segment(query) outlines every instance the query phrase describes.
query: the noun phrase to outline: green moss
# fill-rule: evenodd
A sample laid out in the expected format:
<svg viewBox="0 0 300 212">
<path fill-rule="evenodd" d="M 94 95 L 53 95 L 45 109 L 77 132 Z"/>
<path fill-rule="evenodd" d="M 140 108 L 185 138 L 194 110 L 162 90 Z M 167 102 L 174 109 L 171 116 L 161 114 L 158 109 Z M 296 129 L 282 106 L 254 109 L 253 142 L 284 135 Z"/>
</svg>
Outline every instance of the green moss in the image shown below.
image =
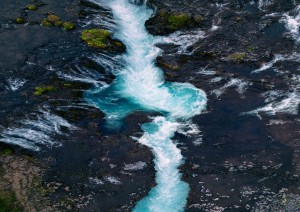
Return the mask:
<svg viewBox="0 0 300 212">
<path fill-rule="evenodd" d="M 191 17 L 186 14 L 182 13 L 180 14 L 172 14 L 168 17 L 168 21 L 170 25 L 170 28 L 177 29 L 182 27 L 186 25 L 191 21 Z"/>
<path fill-rule="evenodd" d="M 240 62 L 244 61 L 245 57 L 246 57 L 246 53 L 244 52 L 236 52 L 238 53 L 234 53 L 230 55 L 229 54 L 227 58 L 232 61 L 236 62 Z"/>
<path fill-rule="evenodd" d="M 88 42 L 87 43 L 90 47 L 101 48 L 105 48 L 107 47 L 107 43 L 109 40 L 111 35 L 109 31 L 108 30 L 100 29 L 90 29 L 88 30 L 84 30 L 82 33 L 81 37 L 84 41 Z"/>
<path fill-rule="evenodd" d="M 58 21 L 61 21 L 60 17 L 57 16 L 52 14 L 53 15 L 48 15 L 47 19 L 46 17 L 47 21 L 48 21 L 52 23 L 54 23 Z"/>
<path fill-rule="evenodd" d="M 53 27 L 54 25 L 50 22 L 45 19 L 41 22 L 42 27 L 43 26 L 48 27 Z"/>
<path fill-rule="evenodd" d="M 251 46 L 249 46 L 245 49 L 247 49 L 247 51 L 251 52 L 257 49 L 255 48 L 257 47 Z"/>
<path fill-rule="evenodd" d="M 36 5 L 27 5 L 26 8 L 26 10 L 33 10 L 33 11 L 38 9 L 38 6 Z"/>
<path fill-rule="evenodd" d="M 56 91 L 56 88 L 53 86 L 39 86 L 35 87 L 35 91 L 34 94 L 37 95 L 42 95 L 46 93 Z"/>
<path fill-rule="evenodd" d="M 61 21 L 56 21 L 54 24 L 54 25 L 59 27 L 63 25 L 63 22 Z"/>
<path fill-rule="evenodd" d="M 21 17 L 17 17 L 19 18 L 16 18 L 15 22 L 18 24 L 23 24 L 27 21 L 23 18 Z"/>
<path fill-rule="evenodd" d="M 47 18 L 44 19 L 41 24 L 42 24 L 42 26 L 50 27 L 57 26 L 62 26 L 63 22 L 61 21 L 60 17 L 59 17 L 55 15 L 51 14 L 52 15 L 48 15 Z"/>
<path fill-rule="evenodd" d="M 66 30 L 73 30 L 77 27 L 76 26 L 74 23 L 70 22 L 66 22 L 63 24 L 63 28 Z"/>
<path fill-rule="evenodd" d="M 0 212 L 19 212 L 23 211 L 22 207 L 19 205 L 14 192 L 8 192 L 0 191 Z"/>
<path fill-rule="evenodd" d="M 13 151 L 10 149 L 5 149 L 1 151 L 1 156 L 8 156 L 13 154 Z"/>
<path fill-rule="evenodd" d="M 72 84 L 68 83 L 67 83 L 62 84 L 66 87 L 72 87 Z"/>
<path fill-rule="evenodd" d="M 204 20 L 203 16 L 199 15 L 196 15 L 194 18 L 194 20 L 198 23 L 203 21 Z"/>
</svg>

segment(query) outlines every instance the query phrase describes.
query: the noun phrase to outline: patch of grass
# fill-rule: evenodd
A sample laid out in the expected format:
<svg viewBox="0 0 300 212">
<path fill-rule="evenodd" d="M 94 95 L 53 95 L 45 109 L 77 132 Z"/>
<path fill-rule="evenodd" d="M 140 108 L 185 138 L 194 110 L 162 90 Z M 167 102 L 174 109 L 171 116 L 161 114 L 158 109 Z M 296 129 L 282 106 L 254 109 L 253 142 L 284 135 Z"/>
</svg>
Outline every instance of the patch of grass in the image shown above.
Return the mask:
<svg viewBox="0 0 300 212">
<path fill-rule="evenodd" d="M 8 192 L 0 191 L 0 212 L 19 212 L 24 211 L 23 209 L 19 204 L 17 200 L 14 192 Z"/>
</svg>

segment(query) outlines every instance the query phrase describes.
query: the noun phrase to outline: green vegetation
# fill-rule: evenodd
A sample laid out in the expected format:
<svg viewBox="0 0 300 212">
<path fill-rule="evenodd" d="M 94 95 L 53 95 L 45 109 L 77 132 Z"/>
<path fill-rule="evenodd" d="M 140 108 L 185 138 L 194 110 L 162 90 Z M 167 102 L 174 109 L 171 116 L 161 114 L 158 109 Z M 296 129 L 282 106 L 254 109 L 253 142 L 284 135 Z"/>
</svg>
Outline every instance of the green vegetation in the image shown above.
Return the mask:
<svg viewBox="0 0 300 212">
<path fill-rule="evenodd" d="M 257 49 L 257 48 L 253 46 L 249 46 L 245 49 L 247 49 L 247 51 L 251 52 Z"/>
<path fill-rule="evenodd" d="M 5 149 L 1 151 L 0 155 L 3 156 L 8 156 L 13 154 L 13 150 L 9 149 Z"/>
<path fill-rule="evenodd" d="M 42 26 L 51 27 L 53 26 L 53 24 L 45 19 L 41 22 L 41 24 Z"/>
<path fill-rule="evenodd" d="M 57 16 L 52 14 L 53 15 L 47 15 L 49 16 L 45 19 L 48 21 L 52 23 L 54 23 L 60 21 L 61 21 L 60 17 Z"/>
<path fill-rule="evenodd" d="M 180 12 L 178 13 L 161 9 L 162 10 L 158 10 L 156 15 L 152 17 L 146 22 L 146 27 L 147 25 L 158 35 L 162 35 L 171 33 L 181 29 L 188 28 L 199 27 L 200 24 L 204 19 L 202 15 L 196 15 L 188 13 Z"/>
<path fill-rule="evenodd" d="M 170 28 L 175 29 L 177 29 L 189 24 L 190 21 L 191 23 L 191 17 L 186 14 L 182 13 L 180 14 L 172 14 L 168 17 L 168 21 L 170 25 Z"/>
<path fill-rule="evenodd" d="M 77 27 L 76 26 L 74 23 L 70 22 L 66 22 L 64 23 L 63 24 L 63 28 L 66 30 L 73 30 Z"/>
<path fill-rule="evenodd" d="M 22 207 L 19 205 L 14 192 L 8 192 L 0 191 L 0 212 L 19 212 L 23 211 Z"/>
<path fill-rule="evenodd" d="M 229 55 L 228 56 L 227 58 L 231 61 L 237 62 L 241 62 L 245 60 L 246 54 L 245 52 L 236 52 L 238 53 L 234 53 Z"/>
<path fill-rule="evenodd" d="M 16 18 L 15 22 L 18 24 L 23 24 L 27 21 L 23 18 L 21 17 L 17 17 L 19 18 Z"/>
<path fill-rule="evenodd" d="M 110 33 L 108 30 L 100 29 L 91 29 L 87 30 L 84 30 L 82 33 L 81 37 L 90 47 L 101 48 L 105 48 L 107 47 L 107 43 L 110 39 L 111 34 Z"/>
<path fill-rule="evenodd" d="M 53 86 L 39 86 L 35 87 L 35 91 L 34 94 L 37 95 L 42 95 L 46 93 L 56 91 L 56 88 Z"/>
<path fill-rule="evenodd" d="M 63 23 L 60 18 L 61 17 L 59 17 L 55 15 L 51 14 L 52 15 L 48 15 L 47 18 L 46 18 L 41 22 L 42 26 L 50 27 L 57 26 L 61 26 Z"/>
<path fill-rule="evenodd" d="M 203 16 L 199 15 L 196 15 L 194 18 L 195 21 L 199 23 L 203 21 L 204 20 Z"/>
<path fill-rule="evenodd" d="M 36 5 L 27 5 L 26 8 L 26 10 L 30 10 L 34 11 L 38 9 L 38 6 Z"/>
</svg>

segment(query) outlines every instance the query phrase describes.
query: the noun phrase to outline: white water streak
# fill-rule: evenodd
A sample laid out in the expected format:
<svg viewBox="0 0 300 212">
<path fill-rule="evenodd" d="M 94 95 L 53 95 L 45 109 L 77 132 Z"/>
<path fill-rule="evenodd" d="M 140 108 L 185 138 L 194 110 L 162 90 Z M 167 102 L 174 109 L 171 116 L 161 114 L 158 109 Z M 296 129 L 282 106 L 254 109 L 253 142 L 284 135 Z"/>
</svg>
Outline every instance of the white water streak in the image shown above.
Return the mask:
<svg viewBox="0 0 300 212">
<path fill-rule="evenodd" d="M 39 151 L 41 146 L 45 146 L 49 147 L 56 146 L 60 146 L 61 144 L 51 138 L 56 134 L 62 134 L 62 128 L 64 127 L 70 130 L 75 130 L 76 128 L 61 117 L 53 114 L 46 110 L 41 110 L 35 114 L 33 118 L 28 118 L 20 121 L 18 126 L 10 128 L 4 129 L 1 134 L 0 141 L 10 144 L 17 145 L 23 148 L 28 149 L 35 151 Z"/>
</svg>

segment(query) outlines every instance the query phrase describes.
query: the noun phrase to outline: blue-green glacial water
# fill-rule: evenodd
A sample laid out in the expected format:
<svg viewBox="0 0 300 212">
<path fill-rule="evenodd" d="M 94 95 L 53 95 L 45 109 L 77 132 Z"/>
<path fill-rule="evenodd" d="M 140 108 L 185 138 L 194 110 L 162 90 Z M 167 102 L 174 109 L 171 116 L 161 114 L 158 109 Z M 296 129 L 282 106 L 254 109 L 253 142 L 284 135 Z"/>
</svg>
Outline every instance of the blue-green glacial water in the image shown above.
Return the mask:
<svg viewBox="0 0 300 212">
<path fill-rule="evenodd" d="M 123 118 L 135 111 L 156 112 L 162 114 L 153 118 L 152 122 L 143 124 L 142 129 L 145 133 L 137 141 L 151 148 L 155 157 L 156 181 L 157 185 L 151 190 L 148 196 L 138 202 L 133 211 L 137 212 L 158 211 L 183 211 L 189 191 L 189 185 L 182 181 L 178 168 L 183 162 L 181 151 L 171 139 L 176 131 L 183 125 L 187 123 L 189 119 L 198 114 L 206 107 L 207 98 L 205 92 L 188 83 L 173 83 L 164 81 L 163 73 L 154 63 L 155 59 L 160 53 L 160 49 L 154 45 L 158 42 L 162 42 L 162 39 L 148 34 L 144 26 L 145 21 L 150 17 L 153 11 L 145 5 L 136 5 L 131 3 L 127 0 L 118 0 L 106 1 L 94 0 L 94 2 L 111 9 L 117 26 L 117 30 L 113 37 L 121 40 L 127 46 L 127 51 L 120 59 L 124 67 L 114 71 L 116 78 L 112 84 L 105 86 L 92 89 L 85 94 L 85 99 L 96 106 L 105 113 L 108 125 L 114 127 L 121 123 Z"/>
</svg>

